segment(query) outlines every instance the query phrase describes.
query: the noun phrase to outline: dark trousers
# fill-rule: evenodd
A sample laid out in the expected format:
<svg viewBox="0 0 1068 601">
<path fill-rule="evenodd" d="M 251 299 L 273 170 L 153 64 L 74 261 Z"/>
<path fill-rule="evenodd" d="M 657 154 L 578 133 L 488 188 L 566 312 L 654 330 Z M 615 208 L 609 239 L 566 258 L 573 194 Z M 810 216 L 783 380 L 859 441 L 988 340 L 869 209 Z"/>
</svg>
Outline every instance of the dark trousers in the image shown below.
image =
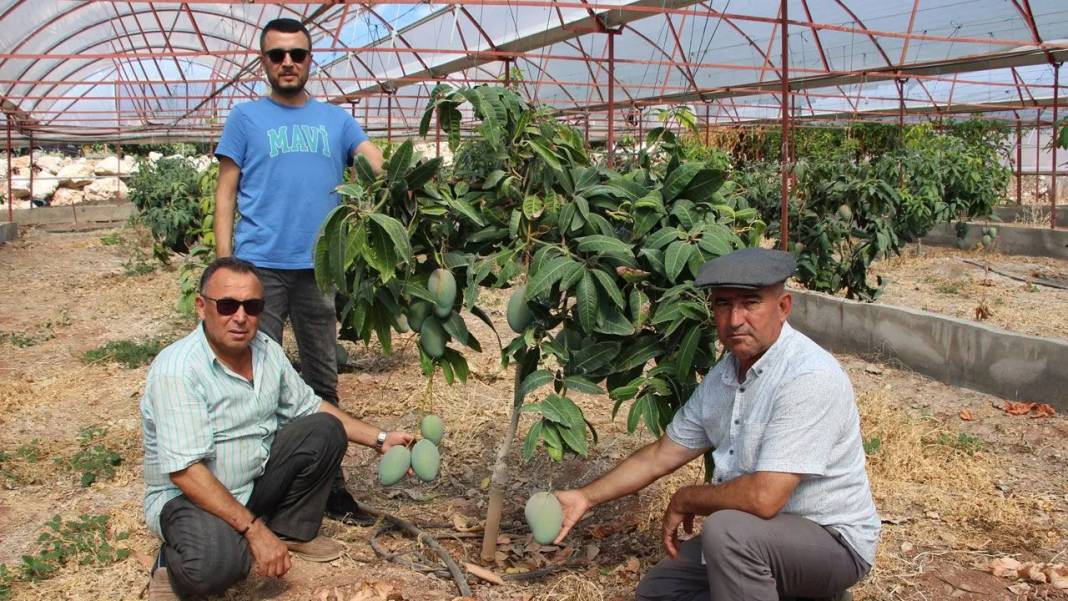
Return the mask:
<svg viewBox="0 0 1068 601">
<path fill-rule="evenodd" d="M 337 339 L 336 318 L 333 294 L 326 294 L 319 290 L 312 269 L 284 270 L 257 268 L 264 290 L 266 306 L 260 317 L 259 328 L 278 343 L 282 343 L 284 323 L 287 317 L 291 320 L 300 358 L 302 379 L 313 389 L 317 396 L 334 404 L 338 404 L 337 385 L 338 380 L 336 346 Z"/>
<path fill-rule="evenodd" d="M 654 566 L 638 585 L 637 598 L 642 600 L 729 601 L 777 601 L 791 599 L 815 599 L 831 597 L 846 590 L 866 575 L 870 568 L 837 534 L 809 520 L 797 516 L 780 514 L 768 521 L 741 511 L 725 510 L 714 513 L 705 519 L 700 535 L 682 543 L 679 560 L 666 558 Z M 701 563 L 702 551 L 706 563 Z"/>
<path fill-rule="evenodd" d="M 287 318 L 291 321 L 299 353 L 302 378 L 320 398 L 338 407 L 337 383 L 338 379 L 337 354 L 337 323 L 333 294 L 323 293 L 316 284 L 313 269 L 283 270 L 258 267 L 257 271 L 264 289 L 265 309 L 260 317 L 259 328 L 278 343 L 282 345 L 284 324 Z M 343 471 L 339 468 L 332 484 L 332 490 L 345 490 Z"/>
<path fill-rule="evenodd" d="M 329 414 L 317 413 L 293 420 L 279 431 L 272 446 L 264 474 L 255 483 L 247 507 L 277 534 L 294 540 L 307 541 L 317 536 L 332 481 L 346 449 L 347 439 L 341 422 Z M 183 495 L 171 500 L 163 507 L 160 520 L 164 541 L 161 551 L 175 590 L 181 597 L 219 594 L 248 575 L 252 560 L 247 540 L 223 520 L 203 510 Z"/>
</svg>

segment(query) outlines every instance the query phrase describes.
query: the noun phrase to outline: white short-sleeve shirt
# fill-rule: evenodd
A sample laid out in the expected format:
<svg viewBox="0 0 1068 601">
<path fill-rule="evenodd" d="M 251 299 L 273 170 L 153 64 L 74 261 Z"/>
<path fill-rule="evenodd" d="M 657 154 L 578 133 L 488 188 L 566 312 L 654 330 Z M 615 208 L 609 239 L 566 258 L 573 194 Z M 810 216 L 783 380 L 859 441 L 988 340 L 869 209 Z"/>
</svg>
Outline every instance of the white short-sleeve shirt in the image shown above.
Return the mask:
<svg viewBox="0 0 1068 601">
<path fill-rule="evenodd" d="M 840 533 L 853 550 L 872 566 L 881 527 L 870 489 L 854 393 L 847 375 L 833 356 L 786 323 L 778 338 L 739 383 L 736 358 L 728 352 L 710 371 L 667 428 L 667 434 L 674 442 L 691 449 L 714 448 L 712 485 L 759 471 L 793 473 L 803 478 L 781 511 L 805 518 Z"/>
</svg>

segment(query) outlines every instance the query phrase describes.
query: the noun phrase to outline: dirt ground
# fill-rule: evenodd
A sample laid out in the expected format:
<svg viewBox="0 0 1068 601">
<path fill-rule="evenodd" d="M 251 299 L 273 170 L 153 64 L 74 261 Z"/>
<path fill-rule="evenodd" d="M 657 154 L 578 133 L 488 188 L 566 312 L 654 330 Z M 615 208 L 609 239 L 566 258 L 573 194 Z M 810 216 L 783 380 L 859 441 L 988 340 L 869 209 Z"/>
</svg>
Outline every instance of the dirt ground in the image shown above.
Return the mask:
<svg viewBox="0 0 1068 601">
<path fill-rule="evenodd" d="M 0 249 L 0 482 L 0 564 L 17 577 L 24 556 L 39 553 L 38 536 L 54 514 L 73 521 L 81 514 L 110 516 L 109 533 L 129 532 L 129 538 L 111 544 L 132 550 L 129 558 L 105 565 L 69 563 L 49 579 L 10 582 L 10 599 L 133 600 L 141 596 L 158 543 L 143 526 L 139 400 L 147 367 L 127 368 L 110 362 L 83 363 L 83 354 L 112 340 L 176 339 L 194 325 L 174 310 L 178 279 L 173 268 L 149 270 L 143 238 L 131 229 L 75 233 L 28 232 Z M 857 600 L 977 600 L 1068 599 L 1068 593 L 1046 584 L 1018 582 L 979 570 L 994 558 L 1011 557 L 1024 561 L 1068 563 L 1067 421 L 1060 415 L 1038 419 L 1005 414 L 1002 399 L 950 386 L 857 357 L 840 356 L 857 390 L 875 497 L 885 524 L 875 571 L 854 590 Z M 341 406 L 383 427 L 415 429 L 419 415 L 433 408 L 446 423 L 442 474 L 436 482 L 381 488 L 374 477 L 374 455 L 365 449 L 350 449 L 345 464 L 349 486 L 359 500 L 414 522 L 438 540 L 458 563 L 478 563 L 487 478 L 506 424 L 512 384 L 511 372 L 500 368 L 494 335 L 476 320 L 468 320 L 486 350 L 472 358 L 472 377 L 466 385 L 446 386 L 439 376 L 429 393 L 410 339 L 401 340 L 392 356 L 383 358 L 376 348 L 348 346 L 355 366 L 340 377 Z M 482 599 L 598 600 L 632 598 L 637 579 L 662 556 L 658 535 L 660 514 L 675 486 L 700 481 L 700 466 L 691 465 L 637 495 L 597 508 L 560 549 L 532 544 L 522 520 L 522 505 L 532 491 L 583 484 L 650 439 L 646 433 L 628 437 L 623 423 L 611 421 L 606 400 L 587 396 L 580 401 L 601 436 L 590 457 L 553 464 L 541 455 L 524 466 L 514 450 L 498 562 L 485 566 L 507 579 L 503 586 L 471 580 L 475 597 Z M 458 590 L 423 544 L 394 533 L 327 522 L 323 530 L 348 545 L 344 558 L 324 565 L 299 562 L 283 580 L 254 578 L 227 594 L 226 599 L 322 600 L 455 599 Z M 87 488 L 65 464 L 80 449 L 79 435 L 92 425 L 107 431 L 97 440 L 123 459 L 112 477 L 101 477 Z M 978 299 L 965 294 L 946 295 L 945 306 L 968 312 Z M 1065 337 L 1065 320 L 1050 318 L 1047 304 L 1029 309 Z M 369 542 L 400 559 L 431 567 L 416 569 L 378 557 Z M 491 315 L 502 322 L 503 295 L 483 299 Z M 995 304 L 993 290 L 987 300 L 997 315 L 1016 300 Z M 948 281 L 973 280 L 966 266 Z M 950 265 L 954 255 L 925 249 Z M 917 270 L 915 287 L 930 290 Z M 942 302 L 940 293 L 928 293 L 926 302 Z M 546 568 L 549 576 L 529 577 Z"/>
<path fill-rule="evenodd" d="M 871 276 L 882 276 L 885 288 L 877 302 L 914 308 L 973 321 L 982 313 L 982 323 L 1022 334 L 1063 339 L 1068 338 L 1068 318 L 1060 318 L 1068 313 L 1068 289 L 1046 286 L 1035 282 L 1043 279 L 1068 288 L 1068 261 L 1052 258 L 1008 255 L 980 250 L 961 250 L 929 246 L 909 245 L 901 256 L 873 263 Z"/>
</svg>

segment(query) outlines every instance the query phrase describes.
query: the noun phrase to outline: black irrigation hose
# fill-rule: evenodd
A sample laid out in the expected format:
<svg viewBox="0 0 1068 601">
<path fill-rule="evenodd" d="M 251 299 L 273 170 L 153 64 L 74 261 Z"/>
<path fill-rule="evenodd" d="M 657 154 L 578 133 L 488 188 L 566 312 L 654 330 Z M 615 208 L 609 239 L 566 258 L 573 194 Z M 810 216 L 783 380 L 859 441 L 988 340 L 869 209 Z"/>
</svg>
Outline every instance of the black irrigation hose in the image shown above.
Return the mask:
<svg viewBox="0 0 1068 601">
<path fill-rule="evenodd" d="M 1068 290 L 1068 285 L 1051 280 L 1040 278 L 1028 278 L 1004 272 L 993 268 L 979 262 L 968 259 L 962 259 L 963 262 L 974 266 L 986 269 L 994 273 L 1017 281 L 1039 285 L 1064 290 Z"/>
<path fill-rule="evenodd" d="M 390 560 L 420 571 L 428 571 L 437 574 L 438 570 L 402 559 L 395 554 L 386 553 L 377 543 L 376 539 L 378 535 L 392 529 L 404 530 L 432 549 L 447 567 L 447 571 L 457 586 L 461 596 L 470 597 L 472 593 L 466 579 L 466 575 L 455 562 L 444 548 L 431 536 L 410 522 L 386 512 L 365 507 L 365 511 L 371 514 L 386 519 L 390 524 L 378 530 L 371 540 L 372 547 L 379 556 L 388 557 Z"/>
</svg>

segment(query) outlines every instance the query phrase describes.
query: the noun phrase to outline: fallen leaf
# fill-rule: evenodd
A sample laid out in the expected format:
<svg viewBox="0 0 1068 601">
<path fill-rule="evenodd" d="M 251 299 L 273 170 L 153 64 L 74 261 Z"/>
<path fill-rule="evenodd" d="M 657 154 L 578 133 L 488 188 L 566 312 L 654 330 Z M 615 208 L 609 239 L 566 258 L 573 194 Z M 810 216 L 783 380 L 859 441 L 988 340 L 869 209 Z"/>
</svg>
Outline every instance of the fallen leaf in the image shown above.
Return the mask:
<svg viewBox="0 0 1068 601">
<path fill-rule="evenodd" d="M 1019 402 L 1005 401 L 1005 405 L 1001 409 L 1010 415 L 1031 415 L 1031 417 L 1051 417 L 1055 415 L 1056 411 L 1051 405 L 1044 403 Z"/>
<path fill-rule="evenodd" d="M 1041 583 L 1046 583 L 1048 579 L 1046 575 L 1043 571 L 1044 564 L 1031 564 L 1026 571 L 1026 578 L 1032 582 Z"/>
<path fill-rule="evenodd" d="M 940 519 L 940 514 L 934 511 L 929 511 L 925 513 L 926 517 L 936 520 Z"/>
<path fill-rule="evenodd" d="M 510 537 L 501 535 L 503 536 L 498 536 L 497 541 L 497 545 L 502 546 L 511 544 L 511 540 Z"/>
<path fill-rule="evenodd" d="M 975 418 L 972 412 L 968 409 L 962 409 L 959 414 L 960 418 L 964 421 L 973 421 Z"/>
<path fill-rule="evenodd" d="M 868 365 L 863 369 L 868 373 L 874 375 L 881 375 L 884 371 L 880 368 L 872 365 Z"/>
<path fill-rule="evenodd" d="M 1062 565 L 1053 567 L 1048 571 L 1049 581 L 1056 589 L 1068 589 L 1068 568 Z"/>
<path fill-rule="evenodd" d="M 591 561 L 598 556 L 600 552 L 600 548 L 596 545 L 591 543 L 592 544 L 587 544 L 584 548 L 584 552 L 585 558 L 589 561 Z"/>
<path fill-rule="evenodd" d="M 914 548 L 913 544 L 909 542 L 903 542 L 901 545 L 901 552 L 903 553 L 907 553 L 911 552 Z"/>
<path fill-rule="evenodd" d="M 469 573 L 484 581 L 498 585 L 503 585 L 504 583 L 503 579 L 491 570 L 482 567 L 471 563 L 465 563 L 464 566 Z"/>
<path fill-rule="evenodd" d="M 1019 582 L 1019 583 L 1006 587 L 1009 591 L 1017 595 L 1021 595 L 1025 594 L 1031 590 L 1031 587 L 1025 582 Z"/>
<path fill-rule="evenodd" d="M 1046 403 L 1042 403 L 1033 408 L 1032 414 L 1033 413 L 1032 417 L 1053 417 L 1056 413 L 1055 409 L 1050 405 Z"/>
</svg>

